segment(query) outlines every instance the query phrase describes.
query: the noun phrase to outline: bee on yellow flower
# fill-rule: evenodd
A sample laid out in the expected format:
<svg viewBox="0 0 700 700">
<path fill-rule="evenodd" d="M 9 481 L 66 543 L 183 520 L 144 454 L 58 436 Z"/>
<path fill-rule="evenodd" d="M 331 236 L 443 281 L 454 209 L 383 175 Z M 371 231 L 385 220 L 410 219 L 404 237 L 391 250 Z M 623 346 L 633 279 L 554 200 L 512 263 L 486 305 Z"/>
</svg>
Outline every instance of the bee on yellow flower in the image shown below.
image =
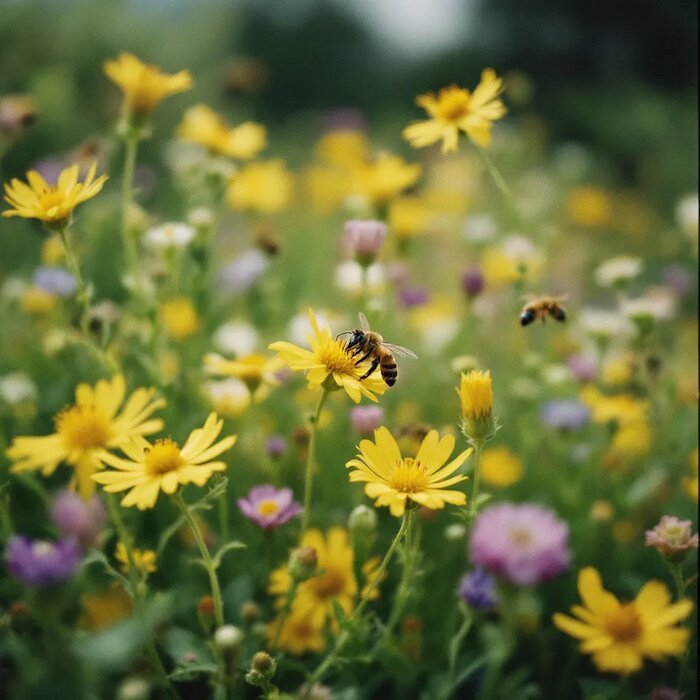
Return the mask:
<svg viewBox="0 0 700 700">
<path fill-rule="evenodd" d="M 442 154 L 457 150 L 460 131 L 464 133 L 479 146 L 485 147 L 490 144 L 492 123 L 506 115 L 507 110 L 500 97 L 504 89 L 503 80 L 491 69 L 486 69 L 482 72 L 480 82 L 473 92 L 455 85 L 441 89 L 437 95 L 432 93 L 420 95 L 415 102 L 426 111 L 430 119 L 416 122 L 403 129 L 403 136 L 416 148 L 426 147 L 442 141 Z"/>
<path fill-rule="evenodd" d="M 14 208 L 3 211 L 2 216 L 7 217 L 37 218 L 53 228 L 60 228 L 67 225 L 75 207 L 97 195 L 101 190 L 108 176 L 103 175 L 95 179 L 96 163 L 93 163 L 84 181 L 79 182 L 79 168 L 77 164 L 66 168 L 61 172 L 55 185 L 49 185 L 39 173 L 33 170 L 26 173 L 27 184 L 15 178 L 9 184 L 5 183 L 5 200 Z"/>
<path fill-rule="evenodd" d="M 92 478 L 103 486 L 108 493 L 129 491 L 120 503 L 125 507 L 134 506 L 141 510 L 153 508 L 161 491 L 169 495 L 174 494 L 180 486 L 192 483 L 201 487 L 216 473 L 226 470 L 226 462 L 213 460 L 234 445 L 237 436 L 229 436 L 216 442 L 223 428 L 223 420 L 219 420 L 215 413 L 211 413 L 202 428 L 194 429 L 182 447 L 170 438 L 158 440 L 152 444 L 140 436 L 119 446 L 128 459 L 124 459 L 108 453 L 103 459 L 112 469 L 95 474 Z"/>
<path fill-rule="evenodd" d="M 47 436 L 37 437 L 16 437 L 6 454 L 13 463 L 11 471 L 15 473 L 40 470 L 43 476 L 50 476 L 61 462 L 65 462 L 74 468 L 76 481 L 82 497 L 87 500 L 93 495 L 95 488 L 91 476 L 105 465 L 109 450 L 117 448 L 132 437 L 152 434 L 161 429 L 164 423 L 159 419 L 149 418 L 153 413 L 165 405 L 164 399 L 153 399 L 154 390 L 142 388 L 135 390 L 124 404 L 126 385 L 123 375 L 116 375 L 111 381 L 101 380 L 93 387 L 86 384 L 79 384 L 75 391 L 76 403 L 61 411 L 55 418 L 56 433 Z"/>
<path fill-rule="evenodd" d="M 657 662 L 668 656 L 678 656 L 685 652 L 690 634 L 689 630 L 680 627 L 676 624 L 690 615 L 694 605 L 689 598 L 672 603 L 668 588 L 661 581 L 652 580 L 645 584 L 632 602 L 620 602 L 617 597 L 604 589 L 599 572 L 590 566 L 579 571 L 578 586 L 583 605 L 572 606 L 573 618 L 556 612 L 553 618 L 554 624 L 568 635 L 581 640 L 580 652 L 592 655 L 593 662 L 599 671 L 617 673 L 625 675 L 641 670 L 645 657 Z"/>
<path fill-rule="evenodd" d="M 267 134 L 264 126 L 250 121 L 242 123 L 234 127 L 230 127 L 220 115 L 204 104 L 198 104 L 188 109 L 176 131 L 176 135 L 182 140 L 202 145 L 210 151 L 217 154 L 247 160 L 255 157 L 267 144 Z"/>
<path fill-rule="evenodd" d="M 163 73 L 157 66 L 144 63 L 132 53 L 122 52 L 115 61 L 111 59 L 104 62 L 103 67 L 105 75 L 121 89 L 124 95 L 125 113 L 144 116 L 149 114 L 166 98 L 172 95 L 188 91 L 192 88 L 193 80 L 188 70 L 182 70 L 174 74 Z"/>
</svg>

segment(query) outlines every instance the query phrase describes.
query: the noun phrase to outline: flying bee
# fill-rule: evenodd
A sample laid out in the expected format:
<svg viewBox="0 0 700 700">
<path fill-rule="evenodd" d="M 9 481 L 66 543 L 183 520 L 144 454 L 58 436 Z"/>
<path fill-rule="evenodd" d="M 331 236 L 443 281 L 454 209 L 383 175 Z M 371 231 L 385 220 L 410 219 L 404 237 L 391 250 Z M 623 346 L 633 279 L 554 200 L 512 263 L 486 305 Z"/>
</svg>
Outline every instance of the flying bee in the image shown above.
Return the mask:
<svg viewBox="0 0 700 700">
<path fill-rule="evenodd" d="M 412 351 L 404 347 L 385 342 L 381 335 L 370 330 L 369 324 L 364 314 L 360 312 L 359 316 L 361 328 L 352 330 L 340 335 L 351 335 L 345 346 L 346 351 L 352 351 L 351 356 L 355 357 L 360 356 L 355 364 L 359 365 L 364 361 L 371 358 L 371 366 L 360 379 L 361 381 L 367 378 L 379 367 L 384 382 L 390 387 L 396 383 L 398 376 L 398 368 L 394 355 L 401 357 L 417 359 L 417 356 Z"/>
<path fill-rule="evenodd" d="M 536 319 L 541 319 L 544 324 L 548 315 L 557 321 L 562 322 L 566 320 L 566 313 L 560 304 L 564 299 L 564 297 L 539 297 L 528 302 L 522 309 L 520 316 L 520 322 L 523 327 L 532 324 Z"/>
</svg>

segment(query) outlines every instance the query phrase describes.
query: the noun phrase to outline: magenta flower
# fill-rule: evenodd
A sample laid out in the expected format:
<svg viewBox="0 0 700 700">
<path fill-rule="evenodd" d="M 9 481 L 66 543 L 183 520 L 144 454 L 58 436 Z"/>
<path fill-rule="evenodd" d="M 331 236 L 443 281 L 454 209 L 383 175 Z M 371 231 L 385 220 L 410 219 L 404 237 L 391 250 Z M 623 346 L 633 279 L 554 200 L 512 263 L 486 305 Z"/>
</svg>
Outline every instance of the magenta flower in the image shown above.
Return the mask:
<svg viewBox="0 0 700 700">
<path fill-rule="evenodd" d="M 51 519 L 62 535 L 75 537 L 84 549 L 88 549 L 96 545 L 101 531 L 106 522 L 106 512 L 97 494 L 88 501 L 84 501 L 76 492 L 67 489 L 63 489 L 57 493 L 52 502 L 50 511 Z"/>
<path fill-rule="evenodd" d="M 571 556 L 568 544 L 569 532 L 567 525 L 551 511 L 536 504 L 519 504 L 503 503 L 486 509 L 477 517 L 470 539 L 470 557 L 473 564 L 482 567 L 491 573 L 517 585 L 533 585 L 554 577 L 568 568 Z"/>
<path fill-rule="evenodd" d="M 81 556 L 80 546 L 74 538 L 65 538 L 55 542 L 40 540 L 32 540 L 24 536 L 13 536 L 8 540 L 5 552 L 7 568 L 14 578 L 27 586 L 42 587 L 60 583 L 72 577 L 80 564 Z"/>
<path fill-rule="evenodd" d="M 238 499 L 237 504 L 242 514 L 264 529 L 275 528 L 286 523 L 293 517 L 301 513 L 302 509 L 300 505 L 293 500 L 293 493 L 289 488 L 278 489 L 268 483 L 254 487 L 249 493 L 247 499 Z"/>
</svg>

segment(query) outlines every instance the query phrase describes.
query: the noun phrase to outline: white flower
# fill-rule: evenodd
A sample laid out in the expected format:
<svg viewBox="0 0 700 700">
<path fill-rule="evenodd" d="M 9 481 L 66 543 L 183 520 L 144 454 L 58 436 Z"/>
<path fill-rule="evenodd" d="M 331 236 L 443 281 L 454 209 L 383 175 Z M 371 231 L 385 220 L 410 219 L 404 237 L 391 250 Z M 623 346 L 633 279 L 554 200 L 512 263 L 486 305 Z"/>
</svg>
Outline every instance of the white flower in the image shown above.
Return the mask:
<svg viewBox="0 0 700 700">
<path fill-rule="evenodd" d="M 240 357 L 253 353 L 258 345 L 259 339 L 259 335 L 256 329 L 249 323 L 245 321 L 232 321 L 219 326 L 216 330 L 213 337 L 213 343 L 216 349 L 226 354 L 230 354 Z"/>
<path fill-rule="evenodd" d="M 367 285 L 365 291 L 371 294 L 379 294 L 383 290 L 386 276 L 383 266 L 379 263 L 374 263 L 365 269 L 357 262 L 353 260 L 349 260 L 341 263 L 336 267 L 334 274 L 334 282 L 339 289 L 350 296 L 359 296 L 363 291 L 363 285 Z"/>
<path fill-rule="evenodd" d="M 642 270 L 642 262 L 640 258 L 625 256 L 618 256 L 609 259 L 603 263 L 595 270 L 594 275 L 597 283 L 602 287 L 611 287 L 626 283 L 639 276 Z"/>
<path fill-rule="evenodd" d="M 677 299 L 671 290 L 665 287 L 654 287 L 646 290 L 644 296 L 634 299 L 626 300 L 622 302 L 621 309 L 624 315 L 628 318 L 634 320 L 641 320 L 646 318 L 650 318 L 656 320 L 668 320 L 672 318 L 676 315 L 677 305 Z"/>
<path fill-rule="evenodd" d="M 35 400 L 38 394 L 36 386 L 28 375 L 22 372 L 13 372 L 0 377 L 0 400 L 11 406 L 18 404 L 24 401 Z"/>
<path fill-rule="evenodd" d="M 497 225 L 495 219 L 489 214 L 477 214 L 467 218 L 464 224 L 464 236 L 466 240 L 472 243 L 484 243 L 490 241 L 496 236 L 497 230 Z"/>
<path fill-rule="evenodd" d="M 560 364 L 547 364 L 542 369 L 542 378 L 545 383 L 551 386 L 559 386 L 564 384 L 573 379 L 570 369 L 566 365 Z"/>
<path fill-rule="evenodd" d="M 699 223 L 699 205 L 698 194 L 694 193 L 683 197 L 678 203 L 676 207 L 676 220 L 679 226 L 688 232 L 697 234 Z"/>
<path fill-rule="evenodd" d="M 209 207 L 198 207 L 187 212 L 187 220 L 190 225 L 196 228 L 209 228 L 214 224 L 215 218 L 214 212 Z"/>
<path fill-rule="evenodd" d="M 224 289 L 232 293 L 242 293 L 253 287 L 260 277 L 267 269 L 270 263 L 269 259 L 263 252 L 256 248 L 252 248 L 242 252 L 238 257 L 224 265 L 220 272 L 221 285 Z"/>
<path fill-rule="evenodd" d="M 19 277 L 9 277 L 3 284 L 0 290 L 0 297 L 7 301 L 16 301 L 22 296 L 29 286 L 25 280 Z"/>
<path fill-rule="evenodd" d="M 150 228 L 144 235 L 144 240 L 147 245 L 155 249 L 174 248 L 181 249 L 186 247 L 195 238 L 195 231 L 193 227 L 187 224 L 178 222 L 169 222 Z"/>
<path fill-rule="evenodd" d="M 579 324 L 585 333 L 596 338 L 607 340 L 617 338 L 622 338 L 631 337 L 634 331 L 633 327 L 627 318 L 616 311 L 589 308 L 581 311 L 579 315 Z"/>
<path fill-rule="evenodd" d="M 252 398 L 250 391 L 245 382 L 237 378 L 228 378 L 221 380 L 206 382 L 203 388 L 205 396 L 215 410 L 223 416 L 234 417 L 242 414 L 250 406 Z"/>
</svg>

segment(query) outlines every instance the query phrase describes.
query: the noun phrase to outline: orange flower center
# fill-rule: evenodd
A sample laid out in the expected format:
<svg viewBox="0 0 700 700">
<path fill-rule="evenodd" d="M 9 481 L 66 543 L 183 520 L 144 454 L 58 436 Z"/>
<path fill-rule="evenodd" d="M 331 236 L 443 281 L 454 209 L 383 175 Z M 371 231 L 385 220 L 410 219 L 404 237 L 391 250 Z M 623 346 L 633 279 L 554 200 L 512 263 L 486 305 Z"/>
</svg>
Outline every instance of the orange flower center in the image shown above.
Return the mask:
<svg viewBox="0 0 700 700">
<path fill-rule="evenodd" d="M 413 458 L 408 457 L 400 459 L 393 467 L 392 472 L 388 480 L 389 485 L 396 491 L 404 493 L 414 493 L 424 491 L 428 487 L 429 483 L 425 465 Z"/>
<path fill-rule="evenodd" d="M 259 503 L 257 508 L 259 515 L 264 516 L 274 515 L 278 513 L 280 509 L 278 503 L 272 500 L 264 500 Z"/>
<path fill-rule="evenodd" d="M 92 406 L 74 406 L 63 411 L 56 417 L 56 428 L 63 441 L 66 448 L 70 450 L 74 449 L 83 450 L 101 447 L 105 447 L 112 436 L 112 432 L 109 420 Z"/>
<path fill-rule="evenodd" d="M 147 473 L 152 476 L 161 475 L 178 469 L 182 466 L 183 462 L 178 444 L 170 439 L 157 440 L 152 447 L 146 452 L 144 462 Z"/>
<path fill-rule="evenodd" d="M 465 90 L 457 88 L 449 88 L 440 92 L 437 107 L 438 116 L 443 120 L 447 122 L 454 122 L 459 120 L 467 115 L 469 111 L 470 99 L 469 93 Z"/>
<path fill-rule="evenodd" d="M 606 630 L 617 642 L 628 642 L 639 638 L 642 632 L 642 623 L 638 612 L 633 603 L 621 604 L 613 613 L 611 613 L 608 617 L 605 623 Z"/>
<path fill-rule="evenodd" d="M 325 572 L 320 576 L 312 578 L 308 582 L 309 587 L 312 592 L 317 598 L 326 599 L 336 597 L 346 589 L 347 580 L 345 572 L 339 568 L 331 566 L 327 566 Z"/>
</svg>

